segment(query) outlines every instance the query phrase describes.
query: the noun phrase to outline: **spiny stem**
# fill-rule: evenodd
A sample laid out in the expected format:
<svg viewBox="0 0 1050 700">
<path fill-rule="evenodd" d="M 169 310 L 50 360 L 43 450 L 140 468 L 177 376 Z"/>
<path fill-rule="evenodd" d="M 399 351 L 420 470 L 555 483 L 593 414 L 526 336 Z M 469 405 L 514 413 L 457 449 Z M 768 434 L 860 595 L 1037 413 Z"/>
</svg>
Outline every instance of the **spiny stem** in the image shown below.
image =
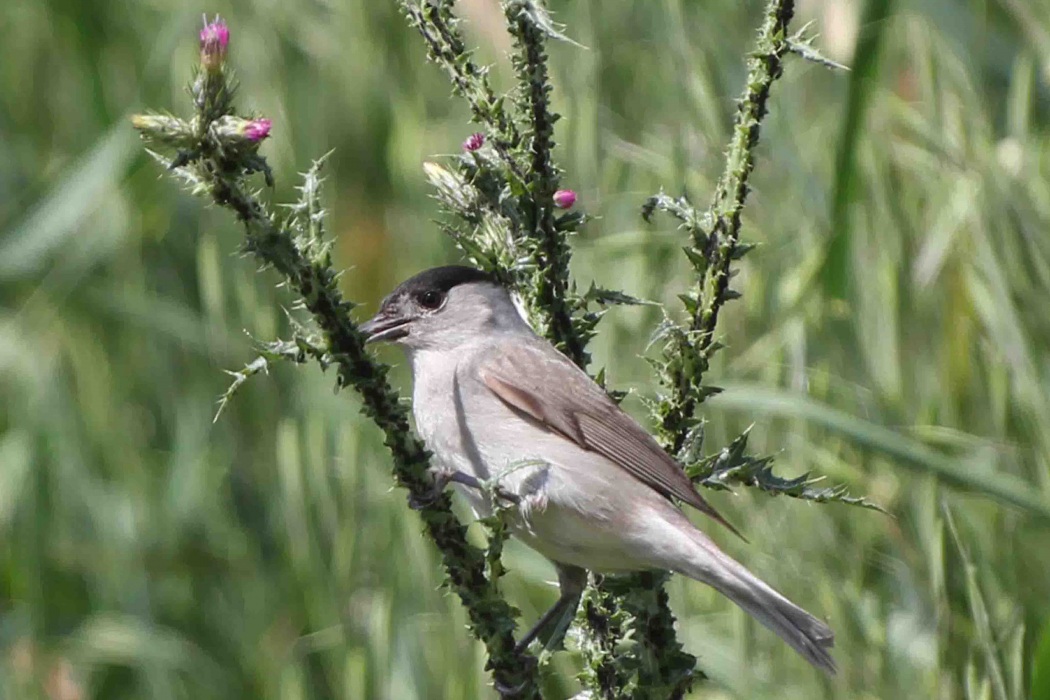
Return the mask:
<svg viewBox="0 0 1050 700">
<path fill-rule="evenodd" d="M 503 5 L 508 27 L 515 40 L 517 51 L 514 61 L 518 76 L 519 90 L 523 91 L 522 112 L 528 116 L 531 141 L 529 146 L 530 160 L 528 183 L 531 192 L 532 216 L 532 234 L 539 243 L 534 259 L 537 270 L 535 304 L 549 320 L 548 338 L 584 370 L 589 362 L 585 339 L 575 326 L 572 308 L 568 300 L 571 251 L 565 233 L 556 230 L 553 199 L 559 183 L 559 174 L 552 159 L 554 124 L 560 116 L 550 110 L 550 82 L 545 45 L 547 33 L 536 22 L 536 13 L 545 12 L 531 0 L 507 0 Z"/>
<path fill-rule="evenodd" d="M 247 187 L 247 178 L 254 172 L 264 172 L 269 180 L 269 168 L 256 149 L 269 132 L 270 120 L 253 120 L 233 116 L 229 78 L 224 66 L 227 33 L 218 50 L 201 57 L 211 63 L 199 73 L 192 89 L 195 114 L 192 124 L 164 115 L 138 115 L 132 122 L 150 145 L 179 149 L 172 159 L 153 154 L 169 172 L 187 184 L 194 193 L 232 210 L 245 228 L 245 249 L 264 264 L 275 269 L 299 297 L 303 308 L 309 311 L 320 333 L 320 343 L 310 343 L 307 353 L 324 367 L 335 366 L 338 387 L 353 387 L 361 397 L 364 411 L 382 431 L 392 456 L 395 481 L 407 490 L 409 503 L 416 503 L 426 531 L 441 553 L 448 582 L 466 607 L 472 632 L 484 644 L 488 658 L 487 665 L 498 688 L 513 689 L 516 697 L 536 700 L 540 697 L 536 660 L 515 651 L 516 612 L 503 598 L 498 588 L 500 535 L 488 553 L 468 543 L 466 528 L 452 511 L 448 491 L 435 492 L 427 451 L 410 427 L 406 408 L 387 380 L 388 367 L 366 353 L 364 336 L 350 316 L 354 305 L 342 296 L 328 245 L 322 238 L 319 161 L 305 174 L 301 201 L 291 207 L 293 217 L 278 220 Z M 236 375 L 231 392 L 251 374 L 263 370 L 266 362 L 255 362 Z"/>
<path fill-rule="evenodd" d="M 669 450 L 674 454 L 682 449 L 702 393 L 698 391 L 711 353 L 716 349 L 715 332 L 721 308 L 729 298 L 730 267 L 736 257 L 740 240 L 741 214 L 750 190 L 749 178 L 754 166 L 754 152 L 759 140 L 761 124 L 766 114 L 771 87 L 782 73 L 784 56 L 791 51 L 787 32 L 794 10 L 794 0 L 771 0 L 767 7 L 756 50 L 749 56 L 746 88 L 738 103 L 733 132 L 727 151 L 726 165 L 716 187 L 712 203 L 705 218 L 713 226 L 703 239 L 694 241 L 707 252 L 707 262 L 694 288 L 696 303 L 688 326 L 695 343 L 694 351 L 701 364 L 690 375 L 682 364 L 672 373 L 668 386 L 672 394 L 668 399 L 662 422 L 664 435 L 671 436 Z"/>
<path fill-rule="evenodd" d="M 754 165 L 754 155 L 772 84 L 781 75 L 783 56 L 790 50 L 786 31 L 794 12 L 794 0 L 769 0 L 755 51 L 749 58 L 747 84 L 738 104 L 732 137 L 728 147 L 725 168 L 715 190 L 712 206 L 702 215 L 683 198 L 675 201 L 661 194 L 648 201 L 644 214 L 659 208 L 679 218 L 692 237 L 692 248 L 686 250 L 699 275 L 691 294 L 683 295 L 691 316 L 686 330 L 671 326 L 665 369 L 661 377 L 670 394 L 658 403 L 661 442 L 670 455 L 677 456 L 694 430 L 696 406 L 711 392 L 701 384 L 711 355 L 718 347 L 714 339 L 720 308 L 733 295 L 728 286 L 732 261 L 739 258 L 741 215 L 749 190 L 748 180 Z M 636 637 L 658 652 L 657 658 L 673 657 L 680 663 L 664 662 L 641 670 L 646 687 L 667 689 L 665 697 L 681 698 L 698 676 L 691 656 L 682 650 L 673 635 L 674 618 L 662 594 L 666 576 L 648 582 L 636 574 L 623 598 L 623 604 L 635 612 L 633 627 Z M 643 605 L 649 586 L 659 591 L 653 604 Z"/>
<path fill-rule="evenodd" d="M 401 5 L 411 25 L 419 31 L 426 45 L 429 58 L 443 68 L 449 77 L 454 93 L 465 99 L 471 108 L 473 120 L 488 127 L 491 142 L 507 168 L 521 184 L 527 181 L 521 164 L 512 153 L 518 149 L 522 138 L 515 123 L 502 108 L 502 99 L 497 97 L 488 80 L 486 71 L 472 61 L 456 25 L 457 20 L 452 11 L 452 2 L 446 0 L 414 2 L 401 0 Z"/>
<path fill-rule="evenodd" d="M 394 458 L 396 482 L 409 490 L 411 499 L 425 506 L 418 508 L 427 532 L 441 551 L 447 575 L 468 612 L 475 635 L 485 644 L 494 677 L 500 686 L 519 689 L 522 697 L 539 698 L 536 668 L 514 652 L 514 612 L 485 573 L 489 565 L 484 552 L 466 542 L 466 528 L 451 511 L 451 499 L 446 491 L 436 498 L 431 494 L 433 483 L 429 473 L 429 453 L 410 429 L 407 411 L 387 381 L 387 368 L 365 352 L 364 338 L 348 315 L 352 305 L 344 300 L 336 284 L 334 269 L 307 260 L 258 202 L 234 183 L 214 182 L 214 200 L 232 208 L 246 227 L 248 250 L 286 277 L 299 295 L 321 329 L 333 363 L 337 366 L 339 387 L 352 386 L 362 397 L 365 413 L 384 431 L 385 443 Z"/>
</svg>

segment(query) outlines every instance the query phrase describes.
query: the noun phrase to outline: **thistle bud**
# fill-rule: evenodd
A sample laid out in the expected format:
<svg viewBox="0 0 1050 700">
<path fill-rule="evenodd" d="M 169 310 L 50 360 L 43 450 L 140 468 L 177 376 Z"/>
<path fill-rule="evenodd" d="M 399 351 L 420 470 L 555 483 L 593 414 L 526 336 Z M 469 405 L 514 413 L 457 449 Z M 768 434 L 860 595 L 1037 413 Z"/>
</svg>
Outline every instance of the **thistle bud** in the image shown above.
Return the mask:
<svg viewBox="0 0 1050 700">
<path fill-rule="evenodd" d="M 248 119 L 231 115 L 226 115 L 214 121 L 209 128 L 212 135 L 225 149 L 237 150 L 247 148 L 254 151 L 262 140 L 268 137 L 272 123 L 270 119 L 262 118 Z"/>
<path fill-rule="evenodd" d="M 243 136 L 250 141 L 254 142 L 258 142 L 268 137 L 272 123 L 270 119 L 262 118 L 249 120 L 243 128 Z"/>
<path fill-rule="evenodd" d="M 485 135 L 479 132 L 471 135 L 463 142 L 462 146 L 465 151 L 472 152 L 479 150 L 485 144 Z"/>
<path fill-rule="evenodd" d="M 205 25 L 200 33 L 200 59 L 202 68 L 206 71 L 215 72 L 221 68 L 226 58 L 230 36 L 229 28 L 221 17 L 216 16 L 215 20 L 209 23 L 205 18 Z"/>
<path fill-rule="evenodd" d="M 558 190 L 553 194 L 553 199 L 555 206 L 561 209 L 566 209 L 570 208 L 575 204 L 577 197 L 576 193 L 572 190 Z"/>
<path fill-rule="evenodd" d="M 187 148 L 192 146 L 194 138 L 193 130 L 189 124 L 170 115 L 156 114 L 140 114 L 131 116 L 132 126 L 149 142 L 177 148 Z"/>
</svg>

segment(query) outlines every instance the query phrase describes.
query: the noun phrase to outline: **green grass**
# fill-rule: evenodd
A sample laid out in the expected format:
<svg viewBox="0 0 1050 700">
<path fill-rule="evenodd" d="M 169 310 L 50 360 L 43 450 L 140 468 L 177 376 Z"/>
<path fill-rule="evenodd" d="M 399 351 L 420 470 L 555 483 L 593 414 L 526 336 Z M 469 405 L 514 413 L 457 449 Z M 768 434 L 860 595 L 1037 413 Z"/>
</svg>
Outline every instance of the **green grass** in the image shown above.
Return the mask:
<svg viewBox="0 0 1050 700">
<path fill-rule="evenodd" d="M 241 233 L 226 215 L 180 193 L 139 150 L 126 116 L 145 108 L 183 105 L 200 11 L 227 16 L 245 104 L 275 119 L 274 136 L 263 149 L 279 177 L 275 197 L 291 199 L 294 173 L 331 148 L 329 195 L 346 292 L 366 304 L 361 316 L 401 277 L 456 255 L 430 222 L 437 212 L 420 169 L 424 159 L 456 151 L 471 126 L 392 3 L 123 3 L 4 3 L 0 20 L 0 428 L 0 698 L 61 698 L 63 678 L 93 698 L 472 698 L 492 695 L 458 603 L 441 590 L 439 565 L 390 480 L 387 454 L 351 394 L 332 395 L 333 377 L 287 366 L 249 382 L 213 426 L 214 407 L 232 369 L 253 358 L 250 337 L 269 339 L 285 330 L 287 297 L 235 252 Z M 748 492 L 710 496 L 752 540 L 747 546 L 712 532 L 734 556 L 836 628 L 839 676 L 822 680 L 780 642 L 706 587 L 675 579 L 670 589 L 683 640 L 713 680 L 694 692 L 696 698 L 1021 698 L 1047 691 L 1050 557 L 1050 474 L 1050 92 L 1047 81 L 1050 3 L 898 2 L 861 36 L 882 35 L 870 63 L 852 61 L 853 25 L 882 6 L 841 22 L 843 2 L 807 3 L 824 50 L 859 70 L 843 75 L 795 59 L 774 89 L 745 218 L 744 237 L 762 245 L 745 259 L 737 287 L 746 295 L 723 313 L 723 351 L 709 377 L 729 390 L 705 408 L 711 445 L 722 445 L 753 422 L 752 448 L 773 455 L 785 475 L 812 470 L 881 502 L 892 516 L 840 506 L 817 506 Z M 561 163 L 584 208 L 599 216 L 576 241 L 576 276 L 674 305 L 688 273 L 681 234 L 667 224 L 645 226 L 638 207 L 657 188 L 683 186 L 701 204 L 713 189 L 761 4 L 725 1 L 617 3 L 552 2 L 581 48 L 553 47 Z M 644 308 L 612 311 L 593 349 L 615 387 L 653 392 L 643 353 L 659 312 Z M 536 554 L 511 543 L 506 595 L 531 620 L 554 599 L 553 572 Z M 504 84 L 510 84 L 498 14 L 483 2 L 469 2 L 469 35 Z M 562 653 L 550 668 L 552 698 L 571 695 L 577 658 Z"/>
</svg>

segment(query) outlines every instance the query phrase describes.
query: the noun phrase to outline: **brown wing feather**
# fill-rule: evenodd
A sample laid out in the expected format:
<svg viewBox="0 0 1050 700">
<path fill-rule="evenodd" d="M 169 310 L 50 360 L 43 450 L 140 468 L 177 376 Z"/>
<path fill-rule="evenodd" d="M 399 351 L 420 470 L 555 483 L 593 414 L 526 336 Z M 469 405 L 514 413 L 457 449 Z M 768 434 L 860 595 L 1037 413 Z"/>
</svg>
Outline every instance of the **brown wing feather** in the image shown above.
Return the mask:
<svg viewBox="0 0 1050 700">
<path fill-rule="evenodd" d="M 586 449 L 602 455 L 644 483 L 666 496 L 673 496 L 705 513 L 743 538 L 739 531 L 729 523 L 699 494 L 682 469 L 635 420 L 627 414 L 587 375 L 552 348 L 537 340 L 531 343 L 518 341 L 498 346 L 492 356 L 479 367 L 479 374 L 486 386 L 508 405 L 523 412 Z"/>
</svg>

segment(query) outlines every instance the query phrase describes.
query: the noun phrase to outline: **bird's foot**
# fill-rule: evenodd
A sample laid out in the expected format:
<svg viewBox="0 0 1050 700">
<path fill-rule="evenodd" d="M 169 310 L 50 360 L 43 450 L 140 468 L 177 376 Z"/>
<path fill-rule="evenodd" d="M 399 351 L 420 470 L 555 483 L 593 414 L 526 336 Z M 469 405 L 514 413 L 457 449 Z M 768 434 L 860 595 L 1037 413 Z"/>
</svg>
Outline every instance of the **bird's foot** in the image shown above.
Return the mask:
<svg viewBox="0 0 1050 700">
<path fill-rule="evenodd" d="M 474 476 L 461 471 L 445 472 L 445 483 L 454 482 L 483 493 L 488 493 L 498 499 L 514 504 L 520 503 L 521 497 L 514 493 L 507 490 L 491 480 L 480 480 Z"/>
<path fill-rule="evenodd" d="M 435 471 L 431 488 L 425 493 L 419 496 L 413 494 L 409 496 L 409 506 L 415 510 L 421 510 L 434 504 L 442 495 L 449 483 L 457 483 L 479 491 L 483 493 L 491 493 L 494 497 L 512 504 L 519 504 L 522 497 L 488 481 L 482 481 L 471 475 L 461 471 Z"/>
<path fill-rule="evenodd" d="M 433 473 L 433 482 L 428 490 L 419 495 L 410 494 L 408 500 L 408 504 L 411 509 L 419 511 L 434 505 L 441 497 L 451 479 L 448 472 L 437 471 Z"/>
<path fill-rule="evenodd" d="M 493 684 L 495 690 L 499 693 L 501 698 L 513 698 L 521 696 L 528 684 L 527 680 L 523 681 L 517 685 L 509 685 L 496 678 Z M 520 663 L 524 668 L 538 664 L 537 658 L 526 653 L 516 652 Z"/>
</svg>

